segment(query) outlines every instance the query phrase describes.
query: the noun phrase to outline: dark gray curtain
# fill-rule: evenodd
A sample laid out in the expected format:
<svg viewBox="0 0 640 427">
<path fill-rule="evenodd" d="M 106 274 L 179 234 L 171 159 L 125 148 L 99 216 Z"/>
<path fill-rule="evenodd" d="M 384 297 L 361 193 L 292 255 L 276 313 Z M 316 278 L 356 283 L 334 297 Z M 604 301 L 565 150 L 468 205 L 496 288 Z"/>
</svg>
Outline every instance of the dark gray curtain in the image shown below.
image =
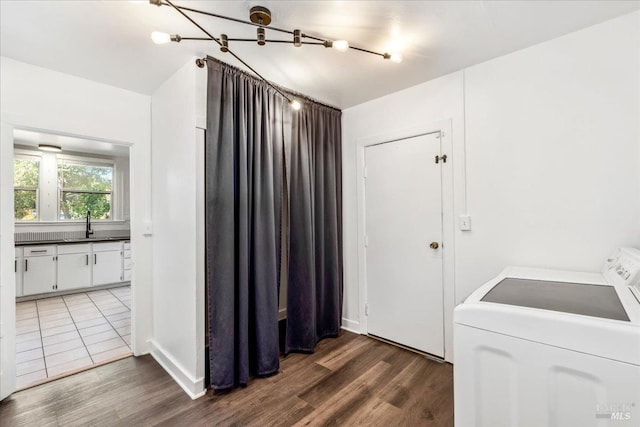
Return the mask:
<svg viewBox="0 0 640 427">
<path fill-rule="evenodd" d="M 289 236 L 286 352 L 295 351 L 312 352 L 318 340 L 328 336 L 338 336 L 341 324 L 343 282 L 342 259 L 342 186 L 341 163 L 341 111 L 307 101 L 300 111 L 293 113 L 291 143 L 286 145 L 286 157 L 289 203 Z"/>
<path fill-rule="evenodd" d="M 270 375 L 279 370 L 278 292 L 279 284 L 281 208 L 285 115 L 290 115 L 288 103 L 264 83 L 236 69 L 209 58 L 208 63 L 208 97 L 206 159 L 206 234 L 209 338 L 210 386 L 215 389 L 225 389 L 247 384 L 250 375 Z"/>
</svg>

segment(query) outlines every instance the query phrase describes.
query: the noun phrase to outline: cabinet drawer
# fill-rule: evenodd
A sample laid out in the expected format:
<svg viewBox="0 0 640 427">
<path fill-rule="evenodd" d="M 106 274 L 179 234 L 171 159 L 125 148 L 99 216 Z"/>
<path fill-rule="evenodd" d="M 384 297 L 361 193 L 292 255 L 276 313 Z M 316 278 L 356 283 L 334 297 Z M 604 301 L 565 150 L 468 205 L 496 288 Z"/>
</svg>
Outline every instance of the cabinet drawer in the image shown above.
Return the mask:
<svg viewBox="0 0 640 427">
<path fill-rule="evenodd" d="M 55 255 L 55 246 L 30 246 L 24 248 L 24 257 L 43 256 L 51 256 Z"/>
<path fill-rule="evenodd" d="M 124 261 L 124 270 L 130 270 L 131 268 L 131 259 L 127 258 L 125 258 Z"/>
<path fill-rule="evenodd" d="M 90 244 L 71 244 L 67 245 L 59 245 L 57 251 L 59 255 L 69 254 L 86 253 L 90 253 Z"/>
<path fill-rule="evenodd" d="M 125 248 L 124 253 L 124 258 L 127 259 L 131 258 L 131 250 Z"/>
<path fill-rule="evenodd" d="M 106 242 L 102 243 L 93 243 L 93 252 L 114 251 L 122 251 L 122 242 Z"/>
</svg>

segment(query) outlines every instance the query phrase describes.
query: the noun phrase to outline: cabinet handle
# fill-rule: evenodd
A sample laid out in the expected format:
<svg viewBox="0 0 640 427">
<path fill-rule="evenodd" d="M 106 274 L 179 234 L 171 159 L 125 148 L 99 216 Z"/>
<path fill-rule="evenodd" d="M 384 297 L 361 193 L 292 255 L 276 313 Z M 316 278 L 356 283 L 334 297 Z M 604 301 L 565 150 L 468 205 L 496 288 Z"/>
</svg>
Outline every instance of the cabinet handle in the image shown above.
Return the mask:
<svg viewBox="0 0 640 427">
<path fill-rule="evenodd" d="M 94 264 L 97 264 L 97 254 L 94 254 Z"/>
<path fill-rule="evenodd" d="M 25 272 L 29 271 L 28 270 L 28 259 L 25 259 Z"/>
<path fill-rule="evenodd" d="M 18 273 L 17 272 L 17 260 L 14 260 L 14 272 Z"/>
<path fill-rule="evenodd" d="M 31 254 L 40 253 L 45 253 L 48 251 L 46 250 L 31 250 L 30 252 Z"/>
<path fill-rule="evenodd" d="M 85 265 L 89 265 L 89 255 L 87 254 L 86 253 L 85 258 L 86 256 Z"/>
</svg>

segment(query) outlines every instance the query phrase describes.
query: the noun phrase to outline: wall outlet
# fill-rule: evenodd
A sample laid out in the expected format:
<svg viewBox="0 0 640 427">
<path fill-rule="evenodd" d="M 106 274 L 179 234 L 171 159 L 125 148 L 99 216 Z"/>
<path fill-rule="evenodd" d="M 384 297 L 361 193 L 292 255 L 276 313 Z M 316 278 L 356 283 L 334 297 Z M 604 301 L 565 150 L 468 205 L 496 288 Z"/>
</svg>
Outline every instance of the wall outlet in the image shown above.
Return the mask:
<svg viewBox="0 0 640 427">
<path fill-rule="evenodd" d="M 468 215 L 462 215 L 459 217 L 460 221 L 459 224 L 460 230 L 465 231 L 470 231 L 471 229 L 471 217 Z"/>
</svg>

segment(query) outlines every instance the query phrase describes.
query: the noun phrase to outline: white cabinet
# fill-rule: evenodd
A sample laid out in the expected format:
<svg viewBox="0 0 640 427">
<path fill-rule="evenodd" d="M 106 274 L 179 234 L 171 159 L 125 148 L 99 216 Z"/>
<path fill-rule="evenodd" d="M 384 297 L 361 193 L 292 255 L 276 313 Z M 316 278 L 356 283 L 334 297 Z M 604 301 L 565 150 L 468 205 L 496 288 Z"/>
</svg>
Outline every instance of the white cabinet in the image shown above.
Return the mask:
<svg viewBox="0 0 640 427">
<path fill-rule="evenodd" d="M 124 242 L 124 248 L 123 252 L 124 256 L 123 265 L 123 281 L 130 281 L 132 274 L 131 246 L 131 242 Z"/>
<path fill-rule="evenodd" d="M 23 261 L 22 248 L 15 248 L 15 259 L 14 263 L 15 279 L 16 293 L 16 297 L 23 296 L 22 274 L 23 266 Z"/>
<path fill-rule="evenodd" d="M 23 270 L 22 280 L 23 290 L 23 295 L 30 295 L 50 292 L 56 290 L 56 275 L 55 246 L 43 247 L 30 247 L 24 249 Z"/>
<path fill-rule="evenodd" d="M 64 290 L 87 287 L 91 284 L 91 264 L 90 260 L 91 256 L 91 249 L 89 244 L 75 244 L 73 245 L 62 245 L 58 246 L 57 284 L 57 290 Z"/>
<path fill-rule="evenodd" d="M 130 279 L 130 244 L 125 257 L 123 242 L 119 241 L 105 242 L 54 245 L 50 246 L 28 246 L 15 248 L 15 269 L 16 293 L 17 297 L 96 286 L 121 282 Z M 123 273 L 125 268 L 128 274 Z"/>
<path fill-rule="evenodd" d="M 95 286 L 106 284 L 121 282 L 123 279 L 122 275 L 123 267 L 123 263 L 122 242 L 110 242 L 106 243 L 93 243 L 93 276 L 92 285 Z"/>
</svg>

